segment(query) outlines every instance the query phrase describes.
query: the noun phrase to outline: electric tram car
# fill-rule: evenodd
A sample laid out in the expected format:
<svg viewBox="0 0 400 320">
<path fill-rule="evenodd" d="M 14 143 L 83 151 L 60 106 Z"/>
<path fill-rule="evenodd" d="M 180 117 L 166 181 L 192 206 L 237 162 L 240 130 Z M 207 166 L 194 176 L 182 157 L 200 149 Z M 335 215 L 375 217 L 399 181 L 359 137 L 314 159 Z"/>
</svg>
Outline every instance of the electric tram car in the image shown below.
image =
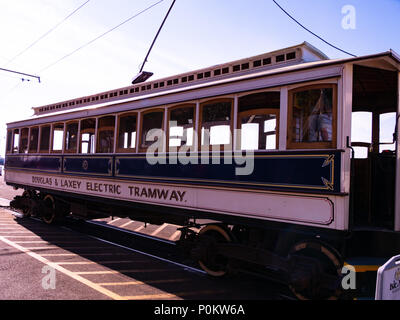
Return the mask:
<svg viewBox="0 0 400 320">
<path fill-rule="evenodd" d="M 15 198 L 11 205 L 29 215 L 40 215 L 45 222 L 50 224 L 67 215 L 88 219 L 112 216 L 123 217 L 154 224 L 171 223 L 182 226 L 180 243 L 208 274 L 216 277 L 240 270 L 273 272 L 280 280 L 287 282 L 299 298 L 335 299 L 354 291 L 343 286 L 343 265 L 353 265 L 358 278 L 375 270 L 389 258 L 400 253 L 400 185 L 398 123 L 400 112 L 399 94 L 400 56 L 392 51 L 360 57 L 333 60 L 306 42 L 295 46 L 240 60 L 153 81 L 138 83 L 128 87 L 34 108 L 34 114 L 31 118 L 7 124 L 5 180 L 8 185 L 24 189 L 23 195 Z"/>
</svg>

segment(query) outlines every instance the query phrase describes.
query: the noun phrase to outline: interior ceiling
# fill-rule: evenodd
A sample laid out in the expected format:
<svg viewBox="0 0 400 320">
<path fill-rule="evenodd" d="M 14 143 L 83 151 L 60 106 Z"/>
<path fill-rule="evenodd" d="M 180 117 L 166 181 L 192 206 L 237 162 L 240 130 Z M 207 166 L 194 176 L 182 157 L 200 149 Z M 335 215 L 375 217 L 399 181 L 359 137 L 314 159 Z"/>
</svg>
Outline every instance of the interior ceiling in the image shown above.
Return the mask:
<svg viewBox="0 0 400 320">
<path fill-rule="evenodd" d="M 396 111 L 397 107 L 398 91 L 397 93 L 398 85 L 398 76 L 397 72 L 357 65 L 354 65 L 353 90 L 353 111 L 371 111 L 381 113 Z"/>
</svg>

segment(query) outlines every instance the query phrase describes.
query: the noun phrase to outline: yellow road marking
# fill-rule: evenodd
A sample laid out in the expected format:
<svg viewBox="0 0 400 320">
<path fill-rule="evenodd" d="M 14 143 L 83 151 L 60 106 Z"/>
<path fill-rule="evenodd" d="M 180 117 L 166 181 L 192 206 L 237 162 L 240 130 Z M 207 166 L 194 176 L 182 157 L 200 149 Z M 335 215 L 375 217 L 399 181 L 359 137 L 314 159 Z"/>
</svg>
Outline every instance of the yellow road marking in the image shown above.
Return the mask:
<svg viewBox="0 0 400 320">
<path fill-rule="evenodd" d="M 171 240 L 175 240 L 181 233 L 181 231 L 177 231 L 168 239 Z"/>
<path fill-rule="evenodd" d="M 55 253 L 51 253 L 47 254 L 42 254 L 42 256 L 86 256 L 106 256 L 125 255 L 131 255 L 128 253 L 83 253 L 79 254 L 71 253 L 61 253 L 63 254 Z"/>
<path fill-rule="evenodd" d="M 32 251 L 37 250 L 52 249 L 62 249 L 62 248 L 55 246 L 48 246 L 46 247 L 25 247 L 25 249 Z"/>
<path fill-rule="evenodd" d="M 126 263 L 147 262 L 149 260 L 124 260 L 122 261 L 99 261 L 95 262 L 91 261 L 84 261 L 72 262 L 68 261 L 64 262 L 53 262 L 60 265 L 81 265 L 100 264 L 107 264 Z"/>
<path fill-rule="evenodd" d="M 70 253 L 66 254 L 68 253 L 58 254 L 53 253 L 55 254 L 49 253 L 51 254 L 42 254 L 40 255 L 44 257 L 45 256 L 79 256 L 76 254 Z"/>
<path fill-rule="evenodd" d="M 116 282 L 104 283 L 98 283 L 98 285 L 105 286 L 121 286 L 138 285 L 155 284 L 168 283 L 172 283 L 188 281 L 192 280 L 187 278 L 185 279 L 181 278 L 183 279 L 176 279 L 156 280 L 150 280 L 145 282 L 139 281 Z"/>
<path fill-rule="evenodd" d="M 138 232 L 142 230 L 143 228 L 144 230 L 144 226 L 145 225 L 141 226 L 134 230 L 136 232 Z"/>
<path fill-rule="evenodd" d="M 164 224 L 162 225 L 153 232 L 152 231 L 151 235 L 154 236 L 156 235 L 168 226 L 168 224 Z"/>
<path fill-rule="evenodd" d="M 123 228 L 129 225 L 130 224 L 131 224 L 135 221 L 130 221 L 120 226 L 120 228 Z"/>
<path fill-rule="evenodd" d="M 113 223 L 118 221 L 122 219 L 120 218 L 116 218 L 118 219 L 113 220 L 107 223 L 109 224 L 113 224 Z"/>
<path fill-rule="evenodd" d="M 46 247 L 29 247 L 26 249 L 33 250 L 42 249 L 53 248 L 57 248 L 62 250 L 66 250 L 83 249 L 99 249 L 99 247 L 81 247 L 77 246 L 73 247 L 59 247 L 55 246 L 53 247 L 50 246 Z M 85 255 L 85 253 L 81 253 L 79 254 Z"/>
<path fill-rule="evenodd" d="M 32 243 L 31 244 L 39 243 L 37 244 L 82 244 L 82 241 L 60 241 L 54 240 L 52 241 L 56 243 L 54 243 L 48 242 L 50 241 L 40 240 L 38 240 L 34 241 L 14 241 L 15 243 L 24 244 L 24 243 L 28 244 Z M 85 244 L 90 243 L 85 241 Z M 93 243 L 97 243 L 94 241 L 90 242 Z"/>
<path fill-rule="evenodd" d="M 1 234 L 25 234 L 30 234 L 33 232 L 27 231 L 3 231 L 5 232 L 1 231 Z"/>
<path fill-rule="evenodd" d="M 90 275 L 109 274 L 128 273 L 140 273 L 159 272 L 167 272 L 172 270 L 170 269 L 133 269 L 131 270 L 115 270 L 95 271 L 91 271 L 75 272 L 75 274 L 82 275 Z"/>
<path fill-rule="evenodd" d="M 99 285 L 80 276 L 79 275 L 64 268 L 63 267 L 51 262 L 45 258 L 5 238 L 0 236 L 0 240 L 9 245 L 27 254 L 33 258 L 49 266 L 70 277 L 80 282 L 101 293 L 113 299 L 118 300 L 123 300 L 127 298 L 125 298 L 111 291 L 106 289 Z"/>
<path fill-rule="evenodd" d="M 214 294 L 212 295 L 223 293 L 227 291 L 220 291 L 204 290 L 206 291 L 188 292 L 183 292 L 174 294 L 166 293 L 156 294 L 144 295 L 128 296 L 124 296 L 125 299 L 132 300 L 143 300 L 162 299 L 179 298 L 183 296 L 191 295 L 210 294 Z"/>
<path fill-rule="evenodd" d="M 381 267 L 377 265 L 350 265 L 346 263 L 344 263 L 344 266 L 348 266 L 347 265 L 354 267 L 355 271 L 357 272 L 361 272 L 376 271 Z"/>
<path fill-rule="evenodd" d="M 3 236 L 6 238 L 33 238 L 42 239 L 41 237 L 36 235 L 34 236 L 20 236 L 16 235 L 12 236 L 12 235 L 10 236 Z"/>
</svg>

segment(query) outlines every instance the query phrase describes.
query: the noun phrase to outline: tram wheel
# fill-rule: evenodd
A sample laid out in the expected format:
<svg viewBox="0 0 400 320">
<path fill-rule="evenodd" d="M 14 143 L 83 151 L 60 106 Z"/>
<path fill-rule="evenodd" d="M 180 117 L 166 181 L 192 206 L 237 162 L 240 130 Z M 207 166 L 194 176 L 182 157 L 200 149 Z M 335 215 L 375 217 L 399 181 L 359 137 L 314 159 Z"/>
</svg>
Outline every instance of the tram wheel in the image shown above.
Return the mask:
<svg viewBox="0 0 400 320">
<path fill-rule="evenodd" d="M 200 242 L 203 242 L 206 247 L 205 249 L 206 253 L 198 262 L 201 268 L 210 275 L 214 277 L 224 277 L 227 273 L 227 266 L 228 262 L 227 259 L 220 255 L 219 255 L 213 250 L 215 243 L 221 243 L 231 242 L 232 239 L 228 232 L 222 227 L 218 225 L 208 225 L 203 228 L 199 231 Z"/>
<path fill-rule="evenodd" d="M 46 195 L 43 200 L 44 204 L 45 204 L 45 208 L 41 214 L 41 217 L 43 221 L 47 224 L 54 224 L 57 220 L 57 216 L 55 199 L 50 195 Z"/>
<path fill-rule="evenodd" d="M 24 207 L 22 210 L 22 212 L 24 215 L 24 217 L 30 217 L 32 214 L 32 208 L 28 207 Z M 26 190 L 25 190 L 22 195 L 23 198 L 32 198 L 32 196 L 30 192 Z"/>
<path fill-rule="evenodd" d="M 333 248 L 321 242 L 314 240 L 305 240 L 294 245 L 290 250 L 289 255 L 298 255 L 310 258 L 317 259 L 321 267 L 323 272 L 334 277 L 337 277 L 338 281 L 340 280 L 342 275 L 341 272 L 343 265 L 343 261 L 339 253 Z M 342 293 L 342 289 L 338 288 L 335 289 L 321 288 L 317 282 L 314 287 L 298 288 L 294 284 L 289 285 L 290 289 L 297 298 L 301 300 L 337 300 Z"/>
</svg>

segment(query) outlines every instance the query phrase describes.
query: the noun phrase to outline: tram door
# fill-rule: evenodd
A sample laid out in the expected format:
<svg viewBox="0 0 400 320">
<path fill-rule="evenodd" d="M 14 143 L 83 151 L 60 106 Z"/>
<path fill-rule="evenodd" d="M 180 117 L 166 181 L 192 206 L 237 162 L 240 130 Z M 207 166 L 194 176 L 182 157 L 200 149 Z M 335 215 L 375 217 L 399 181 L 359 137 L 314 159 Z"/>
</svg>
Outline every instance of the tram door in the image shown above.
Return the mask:
<svg viewBox="0 0 400 320">
<path fill-rule="evenodd" d="M 354 157 L 351 164 L 351 202 L 353 222 L 354 227 L 376 227 L 394 230 L 395 210 L 396 149 L 395 137 L 396 125 L 397 95 L 397 73 L 378 69 L 357 66 L 354 70 L 353 103 L 351 145 L 354 151 Z"/>
<path fill-rule="evenodd" d="M 354 151 L 354 159 L 352 159 L 353 181 L 353 206 L 354 222 L 356 226 L 372 226 L 393 229 L 394 223 L 395 189 L 396 164 L 395 149 L 395 143 L 393 143 L 393 135 L 395 128 L 396 113 L 391 113 L 377 114 L 370 112 L 354 112 L 352 121 L 353 125 L 352 144 Z"/>
</svg>

